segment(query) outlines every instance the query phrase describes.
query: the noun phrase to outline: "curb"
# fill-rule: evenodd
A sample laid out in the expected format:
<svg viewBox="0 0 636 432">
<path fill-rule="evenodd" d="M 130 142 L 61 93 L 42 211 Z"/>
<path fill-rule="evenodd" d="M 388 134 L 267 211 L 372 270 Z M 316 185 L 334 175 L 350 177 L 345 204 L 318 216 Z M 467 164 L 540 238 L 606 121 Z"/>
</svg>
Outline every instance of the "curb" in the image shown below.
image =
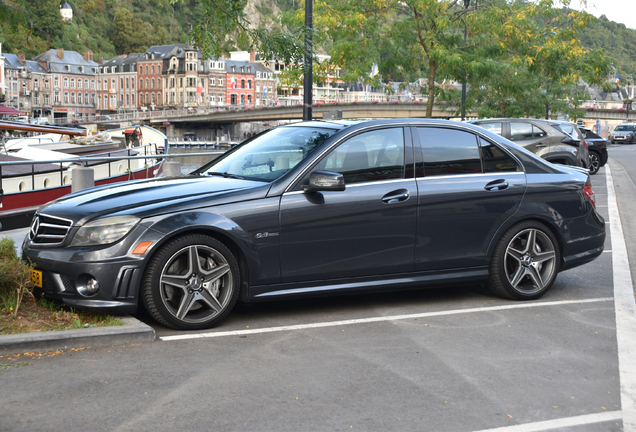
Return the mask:
<svg viewBox="0 0 636 432">
<path fill-rule="evenodd" d="M 148 342 L 155 341 L 156 337 L 154 329 L 133 317 L 125 316 L 117 318 L 124 324 L 120 326 L 94 327 L 79 329 L 26 333 L 20 334 L 0 335 L 0 354 L 6 354 L 24 351 L 46 351 L 51 350 L 120 344 L 131 342 Z"/>
</svg>

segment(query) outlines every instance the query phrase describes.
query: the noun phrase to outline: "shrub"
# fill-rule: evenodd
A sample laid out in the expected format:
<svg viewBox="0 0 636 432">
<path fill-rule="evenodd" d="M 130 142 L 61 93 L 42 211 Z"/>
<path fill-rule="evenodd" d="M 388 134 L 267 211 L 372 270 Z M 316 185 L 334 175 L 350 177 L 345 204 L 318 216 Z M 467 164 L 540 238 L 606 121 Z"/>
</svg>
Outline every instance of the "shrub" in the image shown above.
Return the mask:
<svg viewBox="0 0 636 432">
<path fill-rule="evenodd" d="M 20 305 L 25 296 L 32 296 L 31 289 L 32 289 L 31 278 L 31 271 L 33 267 L 17 257 L 13 240 L 9 238 L 2 238 L 0 241 L 0 300 L 3 306 L 10 310 L 13 309 L 16 316 Z"/>
</svg>

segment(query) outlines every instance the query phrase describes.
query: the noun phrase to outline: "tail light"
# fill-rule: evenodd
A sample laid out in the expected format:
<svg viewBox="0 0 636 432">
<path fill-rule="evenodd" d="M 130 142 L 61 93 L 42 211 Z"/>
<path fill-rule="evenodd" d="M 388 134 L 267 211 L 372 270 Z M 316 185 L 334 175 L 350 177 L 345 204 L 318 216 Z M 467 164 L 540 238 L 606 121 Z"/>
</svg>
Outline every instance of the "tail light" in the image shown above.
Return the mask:
<svg viewBox="0 0 636 432">
<path fill-rule="evenodd" d="M 562 143 L 571 145 L 576 146 L 578 147 L 580 143 L 580 140 L 575 139 L 572 137 L 568 136 L 561 141 Z"/>
<path fill-rule="evenodd" d="M 583 189 L 583 194 L 587 197 L 594 207 L 595 209 L 596 207 L 595 194 L 593 190 L 592 191 L 592 186 L 590 178 L 589 179 L 589 175 L 585 186 Z"/>
<path fill-rule="evenodd" d="M 583 144 L 584 144 L 585 148 L 589 150 L 589 147 L 587 142 L 585 141 L 587 140 L 582 140 Z"/>
</svg>

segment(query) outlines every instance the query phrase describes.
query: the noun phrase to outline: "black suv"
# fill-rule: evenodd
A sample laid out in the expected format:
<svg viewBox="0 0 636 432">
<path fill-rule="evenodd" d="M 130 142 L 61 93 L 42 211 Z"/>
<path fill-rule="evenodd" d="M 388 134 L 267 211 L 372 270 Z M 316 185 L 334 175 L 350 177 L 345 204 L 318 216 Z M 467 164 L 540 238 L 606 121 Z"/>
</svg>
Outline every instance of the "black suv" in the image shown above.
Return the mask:
<svg viewBox="0 0 636 432">
<path fill-rule="evenodd" d="M 470 121 L 473 123 L 510 140 L 550 162 L 587 168 L 589 164 L 586 146 L 577 136 L 573 136 L 561 130 L 562 123 L 548 120 L 534 119 L 500 118 Z"/>
<path fill-rule="evenodd" d="M 607 140 L 593 132 L 592 130 L 579 125 L 579 129 L 584 136 L 589 148 L 590 166 L 590 174 L 596 174 L 601 167 L 605 165 L 608 159 Z"/>
</svg>

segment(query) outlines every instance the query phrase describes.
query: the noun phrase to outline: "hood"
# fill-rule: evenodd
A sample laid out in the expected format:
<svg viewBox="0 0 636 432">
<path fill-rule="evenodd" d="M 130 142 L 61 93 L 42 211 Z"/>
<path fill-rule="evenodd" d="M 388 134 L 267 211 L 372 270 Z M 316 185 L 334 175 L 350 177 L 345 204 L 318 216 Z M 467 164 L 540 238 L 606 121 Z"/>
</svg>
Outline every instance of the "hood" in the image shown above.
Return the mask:
<svg viewBox="0 0 636 432">
<path fill-rule="evenodd" d="M 152 179 L 120 183 L 92 188 L 71 194 L 49 203 L 40 208 L 38 212 L 72 220 L 76 226 L 98 217 L 111 214 L 133 214 L 143 218 L 159 214 L 239 201 L 264 198 L 271 184 L 246 180 L 218 177 L 183 176 L 185 177 Z"/>
</svg>

